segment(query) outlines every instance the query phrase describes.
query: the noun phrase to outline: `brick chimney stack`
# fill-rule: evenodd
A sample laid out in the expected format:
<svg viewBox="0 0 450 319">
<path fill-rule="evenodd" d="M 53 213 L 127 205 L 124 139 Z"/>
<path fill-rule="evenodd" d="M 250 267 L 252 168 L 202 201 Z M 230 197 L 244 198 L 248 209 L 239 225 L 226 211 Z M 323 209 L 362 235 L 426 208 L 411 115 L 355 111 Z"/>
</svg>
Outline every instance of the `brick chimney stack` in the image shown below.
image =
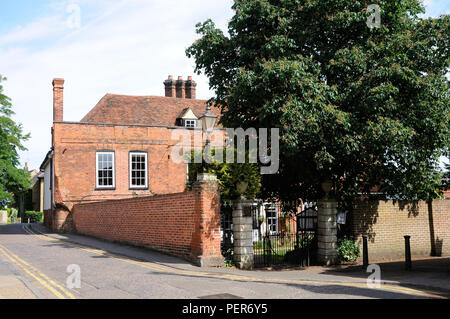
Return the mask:
<svg viewBox="0 0 450 319">
<path fill-rule="evenodd" d="M 192 76 L 188 76 L 188 80 L 185 83 L 185 94 L 186 98 L 191 99 L 196 99 L 196 87 L 197 85 L 195 81 L 193 79 L 192 81 Z"/>
<path fill-rule="evenodd" d="M 64 79 L 59 78 L 55 78 L 52 83 L 53 85 L 53 121 L 56 122 L 63 121 L 63 97 L 64 83 Z"/>
<path fill-rule="evenodd" d="M 165 91 L 165 96 L 168 97 L 175 97 L 176 95 L 175 85 L 175 81 L 173 79 L 172 75 L 169 75 L 167 80 L 164 81 Z"/>
<path fill-rule="evenodd" d="M 176 80 L 173 79 L 172 75 L 169 75 L 167 80 L 164 81 L 165 91 L 165 96 L 168 97 L 184 98 L 191 99 L 196 99 L 196 88 L 197 84 L 192 78 L 192 76 L 188 76 L 188 80 L 183 80 L 182 76 L 178 76 L 178 79 Z"/>
<path fill-rule="evenodd" d="M 182 76 L 178 76 L 178 80 L 176 82 L 176 97 L 179 98 L 185 98 L 185 82 L 182 78 Z"/>
</svg>

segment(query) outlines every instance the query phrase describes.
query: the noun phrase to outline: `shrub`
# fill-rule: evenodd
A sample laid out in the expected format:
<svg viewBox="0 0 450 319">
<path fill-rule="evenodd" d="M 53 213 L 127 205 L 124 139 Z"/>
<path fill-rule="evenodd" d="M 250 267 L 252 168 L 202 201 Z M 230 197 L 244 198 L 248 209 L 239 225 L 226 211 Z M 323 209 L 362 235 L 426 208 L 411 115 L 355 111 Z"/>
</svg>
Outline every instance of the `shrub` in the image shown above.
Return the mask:
<svg viewBox="0 0 450 319">
<path fill-rule="evenodd" d="M 207 171 L 212 174 L 216 175 L 221 188 L 221 198 L 224 200 L 232 200 L 238 198 L 240 195 L 237 189 L 237 183 L 242 182 L 248 182 L 247 188 L 243 195 L 245 198 L 250 199 L 257 198 L 261 188 L 261 176 L 258 164 L 249 162 L 249 155 L 247 151 L 245 155 L 245 163 L 223 163 L 215 162 L 207 164 Z M 192 152 L 184 154 L 189 161 L 189 168 L 187 186 L 189 190 L 197 178 L 197 173 L 202 171 L 202 163 L 195 163 L 194 161 L 196 152 L 192 151 Z M 212 157 L 219 152 L 223 152 L 223 158 L 225 162 L 227 149 L 214 149 L 210 152 Z M 234 148 L 235 157 L 238 151 Z"/>
<path fill-rule="evenodd" d="M 225 259 L 224 264 L 225 267 L 232 267 L 234 266 L 234 262 L 233 260 Z"/>
<path fill-rule="evenodd" d="M 230 249 L 223 249 L 222 251 L 222 255 L 223 255 L 225 259 L 224 262 L 224 266 L 227 267 L 233 267 L 234 265 L 233 256 L 233 252 L 234 252 L 233 248 L 228 248 Z"/>
<path fill-rule="evenodd" d="M 343 237 L 345 238 L 338 239 L 338 241 L 337 254 L 340 261 L 344 261 L 349 262 L 355 261 L 360 255 L 360 250 L 359 246 L 354 240 L 352 237 Z"/>
<path fill-rule="evenodd" d="M 300 239 L 300 247 L 305 248 L 313 248 L 314 245 L 316 240 L 317 240 L 316 238 L 312 236 L 308 236 Z"/>
<path fill-rule="evenodd" d="M 6 208 L 6 209 L 8 213 L 8 223 L 12 223 L 12 222 L 17 220 L 18 216 L 18 210 L 14 208 Z"/>
<path fill-rule="evenodd" d="M 28 221 L 28 219 L 29 219 L 31 223 L 36 223 L 43 222 L 43 214 L 42 212 L 30 211 L 26 211 L 24 215 L 23 221 Z"/>
</svg>

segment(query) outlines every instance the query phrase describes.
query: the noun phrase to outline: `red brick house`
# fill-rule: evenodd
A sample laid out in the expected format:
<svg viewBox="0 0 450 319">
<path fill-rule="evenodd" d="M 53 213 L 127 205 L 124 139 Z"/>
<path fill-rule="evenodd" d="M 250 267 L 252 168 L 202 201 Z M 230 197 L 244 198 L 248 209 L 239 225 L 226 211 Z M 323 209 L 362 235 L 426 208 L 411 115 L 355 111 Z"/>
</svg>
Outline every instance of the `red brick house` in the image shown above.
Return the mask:
<svg viewBox="0 0 450 319">
<path fill-rule="evenodd" d="M 444 199 L 450 199 L 450 190 L 445 190 L 444 192 L 443 190 L 443 195 Z"/>
<path fill-rule="evenodd" d="M 203 139 L 199 117 L 206 111 L 206 101 L 196 99 L 196 83 L 189 76 L 187 81 L 179 77 L 176 81 L 170 76 L 164 83 L 166 96 L 133 96 L 106 94 L 88 114 L 79 122 L 68 122 L 63 120 L 63 99 L 64 79 L 53 79 L 53 113 L 52 146 L 41 166 L 44 173 L 44 202 L 45 224 L 55 230 L 71 229 L 71 210 L 74 204 L 168 193 L 183 192 L 186 184 L 187 168 L 186 163 L 177 163 L 170 158 L 174 145 L 179 142 L 171 139 L 172 130 L 184 129 Z M 211 112 L 219 116 L 219 109 L 212 108 Z"/>
</svg>

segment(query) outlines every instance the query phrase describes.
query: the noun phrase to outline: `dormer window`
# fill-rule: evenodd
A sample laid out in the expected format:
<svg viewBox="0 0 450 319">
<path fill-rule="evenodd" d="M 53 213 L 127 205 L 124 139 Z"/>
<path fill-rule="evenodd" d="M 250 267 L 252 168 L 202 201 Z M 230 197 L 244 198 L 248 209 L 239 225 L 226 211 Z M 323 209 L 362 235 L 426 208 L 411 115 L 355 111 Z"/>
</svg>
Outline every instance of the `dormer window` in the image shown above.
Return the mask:
<svg viewBox="0 0 450 319">
<path fill-rule="evenodd" d="M 183 109 L 176 119 L 176 125 L 179 126 L 187 128 L 196 128 L 197 126 L 198 118 L 190 107 Z"/>
<path fill-rule="evenodd" d="M 184 119 L 184 127 L 191 128 L 195 128 L 197 125 L 197 120 L 189 119 Z"/>
</svg>

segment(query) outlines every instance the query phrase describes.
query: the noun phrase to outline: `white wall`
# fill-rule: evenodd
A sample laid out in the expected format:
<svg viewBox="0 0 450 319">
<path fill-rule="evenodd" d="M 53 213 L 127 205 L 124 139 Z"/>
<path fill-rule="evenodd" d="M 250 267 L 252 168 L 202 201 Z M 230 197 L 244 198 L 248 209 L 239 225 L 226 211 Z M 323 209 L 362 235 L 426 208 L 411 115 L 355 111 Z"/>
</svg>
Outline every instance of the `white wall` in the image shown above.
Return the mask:
<svg viewBox="0 0 450 319">
<path fill-rule="evenodd" d="M 45 168 L 44 179 L 44 210 L 52 209 L 51 208 L 51 191 L 50 187 L 51 183 L 51 169 L 50 160 Z"/>
</svg>

